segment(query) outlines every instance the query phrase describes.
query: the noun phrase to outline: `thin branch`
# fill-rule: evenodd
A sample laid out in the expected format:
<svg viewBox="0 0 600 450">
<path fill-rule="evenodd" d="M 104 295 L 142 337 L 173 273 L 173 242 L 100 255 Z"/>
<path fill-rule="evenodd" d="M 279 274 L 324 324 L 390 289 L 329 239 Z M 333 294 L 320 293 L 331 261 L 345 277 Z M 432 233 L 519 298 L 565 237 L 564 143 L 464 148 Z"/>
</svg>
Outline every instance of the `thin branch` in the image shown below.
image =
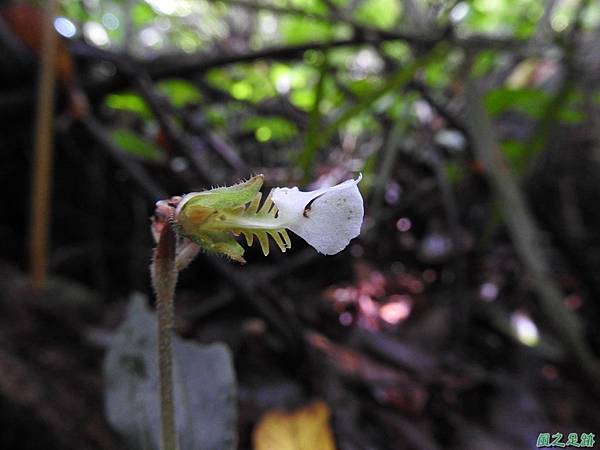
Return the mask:
<svg viewBox="0 0 600 450">
<path fill-rule="evenodd" d="M 381 153 L 379 157 L 377 176 L 376 175 L 369 209 L 373 222 L 373 226 L 370 233 L 367 236 L 367 242 L 375 238 L 378 226 L 382 218 L 382 209 L 384 204 L 385 192 L 388 183 L 392 176 L 400 149 L 401 149 L 400 138 L 402 134 L 402 128 L 399 122 L 395 122 L 392 126 L 380 151 Z"/>
<path fill-rule="evenodd" d="M 562 46 L 565 55 L 563 59 L 564 76 L 559 87 L 544 109 L 545 113 L 538 122 L 526 146 L 529 154 L 529 159 L 533 158 L 541 151 L 555 129 L 555 125 L 559 119 L 559 115 L 569 98 L 577 81 L 577 71 L 578 67 L 576 67 L 577 43 L 582 26 L 583 14 L 590 2 L 589 0 L 581 0 L 574 14 L 573 22 L 572 26 L 567 33 L 565 41 Z"/>
<path fill-rule="evenodd" d="M 210 148 L 214 151 L 239 174 L 246 175 L 249 173 L 249 168 L 239 155 L 239 154 L 226 140 L 206 126 L 203 115 L 202 117 L 199 111 L 193 111 L 188 114 L 177 110 L 170 104 L 167 107 L 171 113 L 175 115 L 179 118 L 186 129 L 202 138 Z"/>
<path fill-rule="evenodd" d="M 169 141 L 176 149 L 190 164 L 196 174 L 202 179 L 211 184 L 216 184 L 218 180 L 214 176 L 205 163 L 198 159 L 186 139 L 178 129 L 170 116 L 166 113 L 161 100 L 156 93 L 153 86 L 152 81 L 144 71 L 136 71 L 135 75 L 132 74 L 138 86 L 143 97 L 149 105 L 150 109 L 165 133 Z"/>
<path fill-rule="evenodd" d="M 225 3 L 229 5 L 243 8 L 252 11 L 267 11 L 281 15 L 289 15 L 296 16 L 316 21 L 330 23 L 336 19 L 328 15 L 306 11 L 292 6 L 286 6 L 284 7 L 269 3 L 263 2 L 261 3 L 244 0 L 225 0 Z M 217 3 L 223 0 L 207 0 L 211 3 Z"/>
<path fill-rule="evenodd" d="M 101 149 L 107 152 L 115 162 L 125 170 L 137 184 L 150 200 L 154 202 L 160 199 L 167 198 L 166 192 L 159 186 L 155 182 L 141 165 L 127 157 L 122 150 L 117 147 L 109 137 L 110 133 L 107 129 L 94 118 L 90 114 L 80 119 L 80 122 L 94 141 L 98 143 Z"/>
<path fill-rule="evenodd" d="M 519 188 L 505 161 L 494 134 L 490 120 L 483 106 L 480 93 L 475 81 L 467 81 L 466 100 L 467 121 L 473 141 L 474 152 L 483 164 L 486 174 L 503 210 L 503 216 L 516 250 L 528 273 L 532 276 L 542 311 L 567 349 L 571 351 L 575 360 L 579 363 L 585 375 L 598 387 L 599 371 L 597 362 L 585 341 L 578 317 L 563 304 L 563 295 L 550 274 L 543 250 L 539 240 L 540 233 L 535 224 L 533 217 Z"/>
<path fill-rule="evenodd" d="M 415 47 L 426 49 L 430 49 L 440 42 L 448 40 L 460 46 L 488 47 L 515 48 L 523 47 L 524 41 L 485 37 L 481 36 L 470 38 L 453 37 L 447 28 L 430 35 L 413 34 L 373 29 L 357 25 L 354 35 L 350 38 L 319 42 L 313 42 L 302 44 L 267 47 L 262 49 L 222 55 L 196 55 L 186 58 L 180 55 L 157 58 L 151 61 L 142 63 L 152 78 L 166 78 L 174 76 L 193 76 L 211 69 L 238 63 L 248 63 L 260 60 L 285 60 L 301 58 L 307 50 L 323 51 L 340 47 L 356 46 L 368 44 L 378 44 L 382 42 L 398 40 L 404 41 Z"/>
<path fill-rule="evenodd" d="M 49 0 L 46 6 L 44 18 L 43 36 L 41 52 L 41 68 L 38 85 L 38 93 L 35 130 L 35 141 L 31 211 L 31 225 L 30 232 L 31 240 L 30 255 L 31 273 L 33 285 L 37 290 L 42 288 L 46 279 L 47 262 L 51 182 L 54 132 L 53 127 L 55 96 L 56 73 L 55 68 L 58 49 L 58 39 L 54 29 L 52 19 L 56 14 L 58 7 L 58 0 Z"/>
<path fill-rule="evenodd" d="M 444 119 L 449 126 L 461 132 L 464 136 L 468 138 L 468 131 L 466 126 L 461 119 L 444 105 L 435 99 L 425 84 L 418 80 L 414 80 L 409 83 L 407 87 L 414 90 L 419 93 L 424 100 Z"/>
<path fill-rule="evenodd" d="M 471 299 L 467 291 L 466 284 L 467 280 L 463 238 L 461 228 L 459 208 L 455 194 L 449 181 L 441 158 L 436 149 L 432 148 L 426 155 L 428 163 L 435 175 L 440 193 L 442 202 L 446 216 L 446 219 L 452 243 L 452 252 L 454 264 L 454 269 L 456 276 L 454 284 L 456 307 L 452 309 L 452 316 L 454 328 L 454 335 L 460 342 L 464 341 L 467 336 L 471 313 Z"/>
</svg>

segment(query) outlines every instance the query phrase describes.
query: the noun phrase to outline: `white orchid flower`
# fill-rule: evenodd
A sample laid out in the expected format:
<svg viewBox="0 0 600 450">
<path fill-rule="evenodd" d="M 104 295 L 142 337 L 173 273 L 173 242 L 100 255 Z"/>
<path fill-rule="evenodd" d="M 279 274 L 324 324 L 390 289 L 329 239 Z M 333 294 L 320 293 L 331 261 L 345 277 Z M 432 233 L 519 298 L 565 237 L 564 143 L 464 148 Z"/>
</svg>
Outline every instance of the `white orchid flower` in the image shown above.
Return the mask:
<svg viewBox="0 0 600 450">
<path fill-rule="evenodd" d="M 351 240 L 359 235 L 364 215 L 363 201 L 357 186 L 362 177 L 344 182 L 332 187 L 323 188 L 309 192 L 303 192 L 296 188 L 274 188 L 262 204 L 260 190 L 264 178 L 260 174 L 241 184 L 189 194 L 178 200 L 174 216 L 176 226 L 180 234 L 207 250 L 224 254 L 243 263 L 244 249 L 229 234 L 244 234 L 248 245 L 252 245 L 255 236 L 258 240 L 265 255 L 269 252 L 268 235 L 274 240 L 283 252 L 292 245 L 286 230 L 294 232 L 321 253 L 328 255 L 336 254 L 345 248 Z"/>
<path fill-rule="evenodd" d="M 319 252 L 328 255 L 336 254 L 346 248 L 350 241 L 360 234 L 364 213 L 363 200 L 357 186 L 362 178 L 361 174 L 356 180 L 348 180 L 335 186 L 323 188 L 314 191 L 306 192 L 300 191 L 297 187 L 289 188 L 275 188 L 272 193 L 272 199 L 279 212 L 278 220 L 282 226 L 290 230 L 302 238 Z"/>
</svg>

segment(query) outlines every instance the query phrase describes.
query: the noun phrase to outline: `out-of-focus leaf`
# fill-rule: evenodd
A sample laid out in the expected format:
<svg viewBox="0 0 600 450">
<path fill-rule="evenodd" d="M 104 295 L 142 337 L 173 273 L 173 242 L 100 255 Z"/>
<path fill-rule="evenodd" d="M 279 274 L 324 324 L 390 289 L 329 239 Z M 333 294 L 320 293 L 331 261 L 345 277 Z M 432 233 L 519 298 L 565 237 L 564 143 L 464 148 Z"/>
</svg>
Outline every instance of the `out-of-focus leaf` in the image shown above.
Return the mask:
<svg viewBox="0 0 600 450">
<path fill-rule="evenodd" d="M 462 23 L 471 30 L 480 32 L 495 33 L 500 33 L 517 37 L 525 37 L 530 35 L 535 29 L 535 25 L 543 13 L 543 3 L 536 0 L 505 0 L 501 1 L 475 0 L 469 3 L 469 12 Z"/>
<path fill-rule="evenodd" d="M 106 106 L 115 110 L 132 112 L 138 114 L 148 120 L 151 116 L 150 110 L 144 99 L 140 96 L 133 93 L 126 92 L 124 93 L 106 95 L 105 102 Z"/>
<path fill-rule="evenodd" d="M 450 51 L 447 53 L 433 59 L 424 69 L 424 78 L 427 85 L 433 88 L 444 88 L 449 86 L 454 74 L 462 62 L 460 53 L 455 51 Z"/>
<path fill-rule="evenodd" d="M 517 171 L 518 174 L 524 168 L 526 164 L 529 159 L 530 155 L 526 146 L 523 142 L 512 140 L 508 140 L 501 143 L 501 148 L 507 160 L 512 168 Z"/>
<path fill-rule="evenodd" d="M 361 116 L 378 101 L 391 92 L 402 89 L 407 83 L 411 81 L 418 70 L 425 66 L 441 54 L 442 46 L 438 46 L 431 53 L 424 55 L 405 66 L 389 77 L 385 83 L 377 90 L 363 97 L 355 104 L 347 108 L 338 115 L 319 135 L 319 145 L 326 143 L 331 137 L 335 133 L 343 126 L 347 124 L 351 127 L 357 124 L 356 119 Z"/>
<path fill-rule="evenodd" d="M 400 3 L 395 0 L 365 0 L 354 12 L 354 17 L 357 21 L 366 25 L 387 29 L 391 28 L 396 22 L 400 15 Z"/>
<path fill-rule="evenodd" d="M 290 96 L 290 100 L 293 105 L 297 107 L 306 111 L 310 111 L 315 100 L 315 91 L 311 89 L 294 90 Z"/>
<path fill-rule="evenodd" d="M 280 21 L 280 31 L 283 40 L 286 44 L 293 45 L 317 41 L 323 41 L 328 40 L 334 37 L 334 28 L 331 24 L 319 22 L 310 21 L 304 18 L 289 16 L 283 16 Z"/>
<path fill-rule="evenodd" d="M 156 14 L 152 8 L 148 3 L 144 2 L 136 2 L 132 9 L 132 19 L 133 25 L 139 27 L 149 24 L 156 16 Z"/>
<path fill-rule="evenodd" d="M 411 54 L 411 50 L 410 46 L 406 43 L 401 41 L 382 42 L 382 49 L 387 56 L 403 61 L 405 61 Z"/>
<path fill-rule="evenodd" d="M 501 88 L 488 92 L 485 98 L 485 105 L 487 110 L 491 116 L 497 116 L 505 112 L 510 109 L 521 112 L 531 117 L 539 118 L 541 115 L 548 100 L 548 94 L 540 89 L 527 88 L 517 89 Z"/>
<path fill-rule="evenodd" d="M 160 450 L 160 420 L 157 345 L 157 321 L 155 315 L 145 305 L 144 297 L 139 295 L 133 297 L 129 305 L 126 320 L 115 334 L 104 363 L 105 390 L 105 407 L 109 422 L 125 438 L 128 448 L 147 450 Z M 232 450 L 236 448 L 236 386 L 231 354 L 225 345 L 219 343 L 203 346 L 174 338 L 174 391 L 176 414 L 176 426 L 181 449 Z"/>
<path fill-rule="evenodd" d="M 290 65 L 279 63 L 274 63 L 270 69 L 270 77 L 272 83 L 280 94 L 285 94 L 290 90 L 306 88 L 309 80 L 315 75 L 313 67 L 311 66 L 299 64 L 294 65 Z"/>
<path fill-rule="evenodd" d="M 256 103 L 267 98 L 272 97 L 276 94 L 273 84 L 270 79 L 268 71 L 268 66 L 259 64 L 255 65 L 238 64 L 226 70 L 218 68 L 208 72 L 206 79 L 212 85 L 220 89 L 228 91 L 235 99 L 252 102 Z"/>
<path fill-rule="evenodd" d="M 320 0 L 292 0 L 288 3 L 292 6 L 305 11 L 312 14 L 323 14 L 327 13 L 326 3 Z"/>
<path fill-rule="evenodd" d="M 264 141 L 273 140 L 278 141 L 289 140 L 297 134 L 298 130 L 296 125 L 292 122 L 281 117 L 274 116 L 272 117 L 255 116 L 247 118 L 242 127 L 245 131 L 251 131 L 255 132 L 259 141 Z M 262 139 L 259 135 L 263 130 L 268 130 L 269 139 Z"/>
<path fill-rule="evenodd" d="M 498 58 L 496 52 L 489 50 L 480 52 L 475 58 L 472 70 L 473 75 L 477 77 L 481 77 L 492 71 L 495 65 Z"/>
<path fill-rule="evenodd" d="M 178 108 L 190 103 L 198 103 L 202 97 L 197 87 L 188 81 L 180 79 L 171 79 L 160 82 L 157 86 L 160 91 L 169 98 L 172 104 Z"/>
<path fill-rule="evenodd" d="M 330 410 L 325 402 L 318 400 L 306 406 L 290 413 L 274 410 L 264 415 L 253 431 L 253 444 L 254 450 L 335 450 L 335 444 L 332 431 L 329 424 Z"/>
<path fill-rule="evenodd" d="M 466 175 L 464 167 L 462 165 L 452 162 L 447 162 L 444 167 L 445 175 L 448 180 L 450 184 L 456 184 L 462 181 Z"/>
<path fill-rule="evenodd" d="M 347 87 L 349 88 L 352 93 L 358 96 L 362 96 L 371 94 L 377 90 L 381 85 L 381 79 L 374 77 L 365 78 L 356 80 L 352 80 L 347 83 Z"/>
<path fill-rule="evenodd" d="M 177 45 L 183 50 L 187 53 L 191 53 L 203 47 L 204 43 L 199 33 L 194 30 L 190 29 L 183 28 L 177 30 L 173 34 L 173 38 Z"/>
<path fill-rule="evenodd" d="M 69 19 L 74 20 L 82 21 L 86 20 L 87 16 L 82 4 L 80 1 L 65 1 L 60 4 L 61 8 L 64 13 Z"/>
<path fill-rule="evenodd" d="M 164 153 L 157 145 L 147 140 L 128 130 L 123 129 L 119 129 L 112 132 L 112 138 L 119 147 L 120 148 L 128 153 L 151 161 L 158 162 L 164 160 Z"/>
<path fill-rule="evenodd" d="M 528 88 L 515 89 L 505 88 L 501 88 L 488 92 L 485 98 L 485 105 L 487 110 L 492 117 L 497 116 L 509 110 L 517 111 L 536 119 L 542 118 L 547 110 L 552 98 L 548 93 L 540 89 Z M 568 98 L 566 106 L 559 110 L 557 119 L 564 122 L 575 123 L 584 119 L 584 114 L 576 109 L 577 105 L 578 97 L 576 94 Z"/>
</svg>

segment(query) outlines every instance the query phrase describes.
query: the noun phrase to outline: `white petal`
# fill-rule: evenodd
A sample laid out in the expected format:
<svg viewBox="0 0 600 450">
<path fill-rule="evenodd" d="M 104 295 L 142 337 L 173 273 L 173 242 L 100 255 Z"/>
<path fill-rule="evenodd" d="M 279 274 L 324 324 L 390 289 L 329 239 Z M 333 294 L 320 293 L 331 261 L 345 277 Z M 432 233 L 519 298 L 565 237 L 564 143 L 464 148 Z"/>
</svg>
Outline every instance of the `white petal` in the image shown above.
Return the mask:
<svg viewBox="0 0 600 450">
<path fill-rule="evenodd" d="M 348 180 L 331 188 L 325 188 L 310 192 L 302 192 L 295 188 L 278 188 L 273 190 L 273 201 L 279 212 L 278 218 L 284 226 L 300 236 L 321 253 L 329 255 L 337 253 L 344 249 L 353 238 L 359 235 L 364 215 L 363 200 L 358 189 L 357 185 L 361 177 L 356 180 Z"/>
</svg>

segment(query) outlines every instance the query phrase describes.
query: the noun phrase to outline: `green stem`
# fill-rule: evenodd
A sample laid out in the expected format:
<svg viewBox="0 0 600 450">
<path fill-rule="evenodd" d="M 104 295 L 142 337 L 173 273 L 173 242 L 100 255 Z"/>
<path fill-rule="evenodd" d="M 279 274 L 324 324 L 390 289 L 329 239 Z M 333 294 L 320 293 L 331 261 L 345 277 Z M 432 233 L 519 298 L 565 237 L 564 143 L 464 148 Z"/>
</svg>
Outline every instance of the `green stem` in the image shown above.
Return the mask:
<svg viewBox="0 0 600 450">
<path fill-rule="evenodd" d="M 177 450 L 177 438 L 175 428 L 175 420 L 173 390 L 172 336 L 174 325 L 174 295 L 177 278 L 177 272 L 175 264 L 175 257 L 176 237 L 168 221 L 164 226 L 154 252 L 154 256 L 151 268 L 153 286 L 156 294 L 158 318 L 158 349 L 161 416 L 162 450 Z"/>
</svg>

